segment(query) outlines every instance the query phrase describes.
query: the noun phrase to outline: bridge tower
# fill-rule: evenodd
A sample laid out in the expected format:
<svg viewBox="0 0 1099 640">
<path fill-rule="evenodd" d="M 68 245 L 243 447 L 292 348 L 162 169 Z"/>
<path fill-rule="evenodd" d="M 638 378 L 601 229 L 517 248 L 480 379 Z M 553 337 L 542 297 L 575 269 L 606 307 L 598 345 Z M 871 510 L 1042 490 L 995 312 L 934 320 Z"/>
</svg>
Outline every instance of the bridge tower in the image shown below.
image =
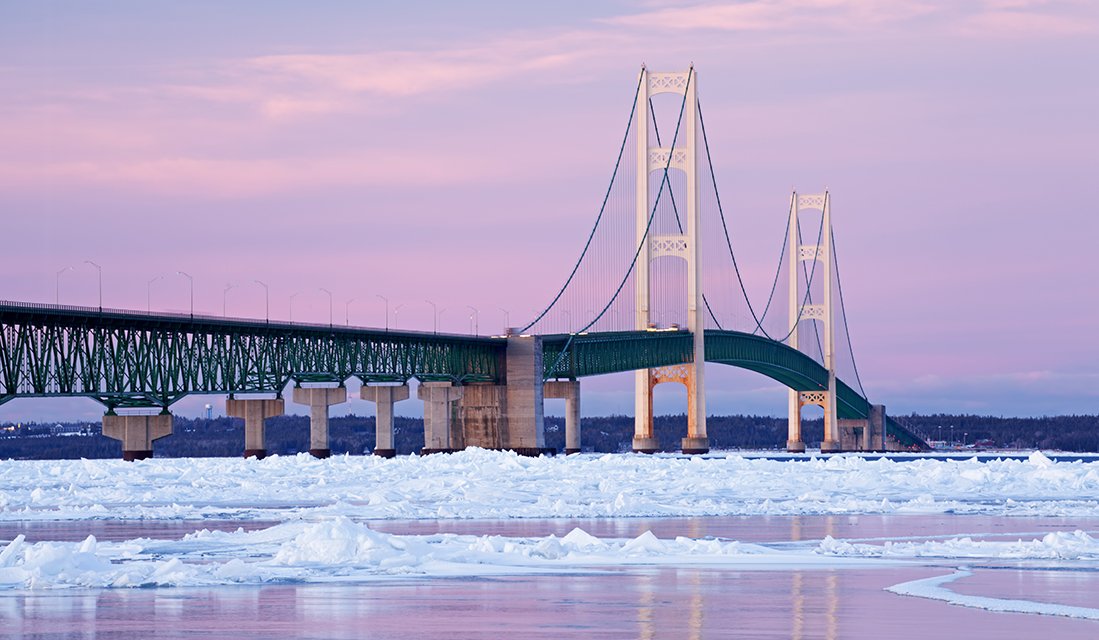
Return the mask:
<svg viewBox="0 0 1099 640">
<path fill-rule="evenodd" d="M 699 162 L 700 136 L 697 90 L 697 74 L 692 67 L 685 72 L 653 73 L 642 67 L 637 100 L 638 127 L 637 202 L 637 243 L 641 248 L 636 267 L 636 330 L 648 330 L 650 322 L 650 266 L 653 259 L 665 256 L 679 257 L 687 261 L 688 329 L 693 333 L 694 361 L 689 364 L 636 371 L 635 384 L 635 434 L 632 447 L 635 452 L 653 453 L 659 450 L 659 443 L 653 432 L 653 387 L 660 382 L 681 382 L 688 389 L 688 436 L 682 440 L 682 451 L 689 454 L 705 453 L 709 451 L 706 423 L 704 374 L 705 355 L 703 302 L 701 285 L 700 234 L 701 219 Z M 650 174 L 670 169 L 686 172 L 686 231 L 680 234 L 650 235 L 648 231 L 652 208 Z M 671 147 L 649 146 L 650 97 L 663 93 L 683 95 L 685 102 L 679 132 Z"/>
<path fill-rule="evenodd" d="M 799 195 L 795 190 L 791 196 L 789 234 L 790 259 L 789 268 L 789 295 L 790 331 L 788 346 L 798 349 L 800 325 L 802 321 L 819 321 L 823 323 L 824 334 L 823 357 L 828 376 L 828 389 L 816 391 L 789 390 L 789 416 L 787 450 L 791 452 L 804 452 L 805 446 L 801 434 L 801 409 L 810 404 L 821 406 L 825 413 L 825 432 L 821 447 L 822 452 L 840 451 L 836 401 L 836 377 L 834 351 L 834 313 L 832 295 L 832 230 L 830 216 L 830 198 L 827 190 L 824 194 Z M 823 300 L 821 304 L 807 304 L 808 296 L 799 290 L 799 270 L 805 261 L 819 261 L 823 272 Z M 798 216 L 803 209 L 818 209 L 823 213 L 821 244 L 802 244 L 798 230 Z"/>
</svg>

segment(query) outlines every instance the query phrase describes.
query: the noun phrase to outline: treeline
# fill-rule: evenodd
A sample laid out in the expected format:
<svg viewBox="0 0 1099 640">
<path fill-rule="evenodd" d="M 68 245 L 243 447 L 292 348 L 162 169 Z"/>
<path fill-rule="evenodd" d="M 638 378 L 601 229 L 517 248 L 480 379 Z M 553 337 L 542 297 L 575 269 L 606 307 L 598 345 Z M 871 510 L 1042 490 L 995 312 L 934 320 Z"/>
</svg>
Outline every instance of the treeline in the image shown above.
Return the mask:
<svg viewBox="0 0 1099 640">
<path fill-rule="evenodd" d="M 1004 418 L 954 415 L 902 416 L 898 420 L 908 428 L 932 440 L 938 440 L 941 426 L 943 439 L 949 440 L 951 424 L 958 445 L 984 440 L 999 448 L 1031 448 L 1083 452 L 1099 452 L 1099 416 L 1064 416 L 1045 418 Z M 0 425 L 0 459 L 44 459 L 121 458 L 121 443 L 98 434 L 90 436 L 52 435 L 50 425 L 31 424 L 19 426 Z M 230 457 L 244 454 L 244 423 L 236 418 L 194 419 L 175 417 L 173 434 L 155 442 L 155 455 L 171 457 Z M 787 418 L 755 416 L 712 416 L 706 421 L 712 450 L 752 449 L 784 450 L 787 436 Z M 632 416 L 609 416 L 582 419 L 582 444 L 585 450 L 607 453 L 631 450 L 634 427 Z M 375 441 L 375 418 L 350 415 L 330 419 L 330 447 L 333 453 L 359 455 L 372 452 Z M 291 455 L 309 450 L 309 417 L 286 414 L 266 421 L 268 454 Z M 418 452 L 424 445 L 422 419 L 395 418 L 395 445 L 400 455 Z M 654 422 L 655 433 L 665 451 L 677 451 L 686 432 L 686 415 L 657 417 Z M 546 417 L 546 446 L 562 451 L 565 445 L 564 418 Z M 812 444 L 823 440 L 823 419 L 803 421 L 803 441 Z M 62 424 L 76 426 L 88 423 Z"/>
</svg>

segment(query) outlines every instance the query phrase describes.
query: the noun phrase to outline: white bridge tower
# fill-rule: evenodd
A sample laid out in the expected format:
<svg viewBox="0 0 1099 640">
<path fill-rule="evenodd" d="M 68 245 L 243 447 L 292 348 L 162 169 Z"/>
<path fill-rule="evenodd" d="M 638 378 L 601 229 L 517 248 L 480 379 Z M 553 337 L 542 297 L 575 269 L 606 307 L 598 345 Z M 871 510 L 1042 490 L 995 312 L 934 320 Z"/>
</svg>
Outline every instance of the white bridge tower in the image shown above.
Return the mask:
<svg viewBox="0 0 1099 640">
<path fill-rule="evenodd" d="M 637 243 L 641 248 L 636 267 L 636 330 L 648 330 L 650 322 L 650 263 L 656 258 L 666 256 L 679 257 L 687 261 L 688 329 L 693 333 L 693 363 L 637 371 L 635 386 L 635 423 L 633 451 L 651 453 L 659 450 L 659 443 L 653 432 L 653 387 L 662 382 L 680 382 L 688 389 L 688 436 L 682 440 L 683 453 L 707 453 L 709 448 L 706 426 L 704 371 L 705 360 L 703 303 L 701 286 L 700 235 L 701 213 L 699 179 L 700 128 L 698 112 L 697 76 L 692 67 L 685 72 L 653 73 L 642 67 L 637 102 L 638 173 L 637 178 Z M 680 234 L 650 235 L 648 229 L 652 206 L 650 190 L 650 174 L 672 169 L 686 172 L 686 231 Z M 675 148 L 649 146 L 650 97 L 662 93 L 672 93 L 684 96 L 685 103 L 678 136 L 673 142 Z"/>
<path fill-rule="evenodd" d="M 789 234 L 790 259 L 789 268 L 790 283 L 789 292 L 790 334 L 787 344 L 794 349 L 798 349 L 800 324 L 804 321 L 819 321 L 823 323 L 824 342 L 823 351 L 824 365 L 828 372 L 828 390 L 803 391 L 789 390 L 789 416 L 787 450 L 791 452 L 804 452 L 805 448 L 801 433 L 801 408 L 809 404 L 821 406 L 824 410 L 824 439 L 821 443 L 821 453 L 840 451 L 836 403 L 836 379 L 834 349 L 834 312 L 832 296 L 832 235 L 829 194 L 800 195 L 795 191 L 791 196 Z M 807 304 L 808 296 L 799 290 L 799 272 L 802 262 L 819 261 L 823 271 L 823 299 L 821 304 Z M 798 229 L 798 214 L 805 209 L 820 209 L 823 215 L 820 245 L 801 244 Z"/>
</svg>

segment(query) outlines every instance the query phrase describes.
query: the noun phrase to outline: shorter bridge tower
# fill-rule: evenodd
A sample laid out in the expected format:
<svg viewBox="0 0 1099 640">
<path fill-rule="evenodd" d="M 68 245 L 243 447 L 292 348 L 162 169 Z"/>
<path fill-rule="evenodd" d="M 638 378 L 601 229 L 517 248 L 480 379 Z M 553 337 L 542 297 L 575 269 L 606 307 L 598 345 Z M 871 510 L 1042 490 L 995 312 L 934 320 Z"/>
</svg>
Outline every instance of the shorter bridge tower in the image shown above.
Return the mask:
<svg viewBox="0 0 1099 640">
<path fill-rule="evenodd" d="M 659 443 L 653 431 L 653 387 L 660 382 L 681 382 L 688 389 L 688 435 L 682 441 L 682 452 L 695 454 L 708 452 L 709 448 L 706 426 L 705 390 L 704 377 L 705 361 L 703 301 L 702 297 L 700 248 L 701 214 L 699 177 L 700 131 L 697 91 L 697 75 L 692 67 L 686 72 L 652 73 L 642 67 L 637 99 L 638 121 L 637 133 L 638 155 L 636 234 L 640 250 L 636 265 L 636 329 L 643 332 L 650 327 L 650 267 L 652 260 L 665 256 L 683 258 L 687 263 L 687 301 L 688 327 L 694 338 L 693 362 L 671 367 L 637 370 L 635 382 L 635 434 L 632 447 L 635 452 L 653 453 L 659 450 Z M 649 235 L 649 222 L 653 205 L 650 192 L 650 174 L 678 169 L 686 174 L 686 233 L 659 235 Z M 684 96 L 684 109 L 679 132 L 671 147 L 649 146 L 650 97 L 662 93 L 672 93 Z"/>
<path fill-rule="evenodd" d="M 821 443 L 821 453 L 840 451 L 836 401 L 836 376 L 834 350 L 834 312 L 832 294 L 832 235 L 829 194 L 799 195 L 795 190 L 791 196 L 789 234 L 790 259 L 789 268 L 789 296 L 790 332 L 787 344 L 796 350 L 799 346 L 799 333 L 803 321 L 820 321 L 823 325 L 824 340 L 823 351 L 824 366 L 828 372 L 828 388 L 824 390 L 805 391 L 789 390 L 789 417 L 787 451 L 792 452 L 804 452 L 805 448 L 801 432 L 801 409 L 806 405 L 818 405 L 824 409 L 824 439 Z M 803 262 L 818 261 L 823 271 L 823 301 L 817 304 L 808 304 L 808 294 L 799 290 L 799 273 Z M 823 215 L 820 244 L 802 244 L 798 228 L 798 216 L 803 209 L 819 209 Z"/>
</svg>

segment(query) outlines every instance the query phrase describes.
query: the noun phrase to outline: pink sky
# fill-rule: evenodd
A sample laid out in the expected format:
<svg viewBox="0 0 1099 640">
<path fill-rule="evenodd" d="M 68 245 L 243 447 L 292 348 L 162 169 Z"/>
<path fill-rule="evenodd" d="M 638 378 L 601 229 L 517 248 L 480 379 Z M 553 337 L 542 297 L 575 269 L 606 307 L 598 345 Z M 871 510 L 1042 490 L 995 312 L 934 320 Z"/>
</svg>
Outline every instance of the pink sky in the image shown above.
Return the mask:
<svg viewBox="0 0 1099 640">
<path fill-rule="evenodd" d="M 382 326 L 385 295 L 405 328 L 431 329 L 430 299 L 443 309 L 443 331 L 467 331 L 470 305 L 479 309 L 482 332 L 500 330 L 505 307 L 515 323 L 550 301 L 575 261 L 608 182 L 642 62 L 653 70 L 681 70 L 694 62 L 722 197 L 733 224 L 733 242 L 753 297 L 765 297 L 784 227 L 789 191 L 830 191 L 852 340 L 866 390 L 893 413 L 969 412 L 1001 416 L 1099 412 L 1095 182 L 1099 164 L 1098 11 L 1094 2 L 1006 0 L 972 1 L 775 0 L 735 3 L 640 2 L 484 3 L 411 3 L 380 9 L 369 3 L 327 3 L 9 2 L 0 6 L 0 206 L 6 228 L 0 299 L 44 302 L 96 305 L 96 272 L 85 260 L 102 264 L 105 306 L 153 310 L 187 310 L 187 272 L 194 277 L 196 312 L 220 314 L 224 295 L 229 315 L 264 317 L 264 282 L 268 283 L 272 317 L 285 319 L 295 291 L 294 320 L 327 322 L 330 289 L 337 321 Z M 785 415 L 784 390 L 754 374 L 716 370 L 709 381 L 710 412 Z M 16 401 L 0 407 L 0 420 L 92 417 L 101 411 L 91 401 Z M 585 414 L 630 411 L 631 377 L 585 382 Z M 678 413 L 686 408 L 683 391 L 660 391 L 657 410 Z M 181 413 L 195 412 L 203 399 L 181 404 Z"/>
</svg>

